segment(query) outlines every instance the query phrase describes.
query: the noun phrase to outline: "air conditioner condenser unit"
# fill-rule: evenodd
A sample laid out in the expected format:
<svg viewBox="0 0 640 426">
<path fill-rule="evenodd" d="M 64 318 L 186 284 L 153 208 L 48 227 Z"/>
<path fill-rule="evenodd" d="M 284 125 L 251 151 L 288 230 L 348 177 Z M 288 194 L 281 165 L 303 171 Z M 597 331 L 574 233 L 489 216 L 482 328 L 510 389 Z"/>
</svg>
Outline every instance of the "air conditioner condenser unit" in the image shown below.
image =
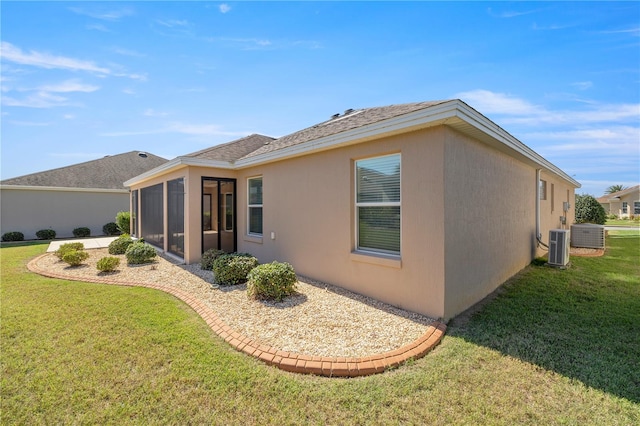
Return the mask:
<svg viewBox="0 0 640 426">
<path fill-rule="evenodd" d="M 554 266 L 563 267 L 567 266 L 569 262 L 570 240 L 570 231 L 563 229 L 552 229 L 549 233 L 549 243 L 548 264 Z"/>
</svg>

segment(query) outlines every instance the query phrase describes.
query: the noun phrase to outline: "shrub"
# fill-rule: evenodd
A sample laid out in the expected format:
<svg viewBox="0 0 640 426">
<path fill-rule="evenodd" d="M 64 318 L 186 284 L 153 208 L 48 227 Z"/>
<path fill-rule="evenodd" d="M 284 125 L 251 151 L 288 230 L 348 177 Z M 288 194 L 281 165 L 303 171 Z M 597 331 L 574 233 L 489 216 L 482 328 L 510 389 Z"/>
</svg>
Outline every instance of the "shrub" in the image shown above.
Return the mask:
<svg viewBox="0 0 640 426">
<path fill-rule="evenodd" d="M 120 263 L 120 259 L 116 257 L 112 257 L 104 257 L 98 260 L 97 265 L 97 269 L 102 272 L 110 272 L 114 271 L 118 267 Z"/>
<path fill-rule="evenodd" d="M 117 227 L 120 231 L 122 233 L 127 233 L 131 232 L 130 226 L 130 222 L 131 218 L 130 212 L 126 211 L 122 211 L 117 213 L 116 218 L 115 217 Z"/>
<path fill-rule="evenodd" d="M 213 249 L 209 249 L 203 253 L 201 261 L 201 269 L 206 270 L 212 270 L 214 261 L 220 256 L 225 254 L 224 250 Z"/>
<path fill-rule="evenodd" d="M 105 224 L 102 229 L 104 234 L 110 236 L 117 235 L 121 234 L 118 228 L 116 223 L 112 222 Z"/>
<path fill-rule="evenodd" d="M 67 263 L 71 266 L 77 266 L 81 264 L 85 260 L 90 256 L 86 251 L 82 250 L 69 250 L 63 255 L 62 260 Z"/>
<path fill-rule="evenodd" d="M 78 227 L 80 228 L 75 228 L 72 232 L 74 236 L 78 238 L 84 237 L 88 237 L 92 234 L 91 233 L 90 229 L 87 227 Z"/>
<path fill-rule="evenodd" d="M 108 247 L 108 253 L 114 255 L 118 255 L 125 254 L 129 246 L 134 243 L 133 239 L 127 234 L 123 234 L 118 238 L 111 242 Z"/>
<path fill-rule="evenodd" d="M 213 271 L 216 282 L 222 285 L 233 285 L 245 282 L 250 271 L 258 265 L 257 259 L 252 255 L 245 253 L 234 253 L 219 256 L 213 263 Z"/>
<path fill-rule="evenodd" d="M 2 235 L 2 241 L 23 241 L 24 239 L 24 234 L 20 232 L 8 232 Z"/>
<path fill-rule="evenodd" d="M 591 195 L 575 195 L 575 217 L 576 223 L 592 223 L 602 225 L 604 225 L 606 220 L 606 212 L 600 203 Z"/>
<path fill-rule="evenodd" d="M 43 229 L 36 232 L 36 237 L 41 240 L 51 240 L 55 238 L 56 237 L 56 233 L 54 230 L 50 229 Z"/>
<path fill-rule="evenodd" d="M 257 299 L 282 301 L 285 297 L 295 293 L 296 288 L 297 278 L 293 267 L 287 263 L 272 262 L 272 263 L 260 265 L 253 269 L 248 275 L 248 282 L 247 289 L 249 297 Z"/>
<path fill-rule="evenodd" d="M 135 242 L 126 249 L 125 255 L 127 259 L 127 264 L 140 264 L 147 263 L 157 256 L 156 250 L 150 245 L 146 244 L 143 242 Z"/>
<path fill-rule="evenodd" d="M 59 248 L 55 253 L 55 254 L 59 259 L 63 260 L 64 255 L 68 252 L 73 251 L 80 251 L 84 250 L 84 246 L 83 243 L 75 242 L 77 243 L 70 243 L 62 244 Z"/>
</svg>

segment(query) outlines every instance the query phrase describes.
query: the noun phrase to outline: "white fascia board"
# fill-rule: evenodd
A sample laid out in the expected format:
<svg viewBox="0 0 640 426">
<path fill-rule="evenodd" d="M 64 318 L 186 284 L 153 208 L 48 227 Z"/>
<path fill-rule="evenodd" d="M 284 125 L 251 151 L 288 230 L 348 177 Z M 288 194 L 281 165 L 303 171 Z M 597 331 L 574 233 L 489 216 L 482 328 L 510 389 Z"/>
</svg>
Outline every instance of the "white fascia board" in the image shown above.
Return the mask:
<svg viewBox="0 0 640 426">
<path fill-rule="evenodd" d="M 443 123 L 447 119 L 455 116 L 456 106 L 456 100 L 445 103 L 371 124 L 288 147 L 245 159 L 239 160 L 235 163 L 236 169 L 254 166 L 288 158 L 299 156 L 343 146 L 359 143 L 364 141 L 397 133 L 403 133 Z"/>
<path fill-rule="evenodd" d="M 0 190 L 15 190 L 38 191 L 47 191 L 70 192 L 79 192 L 102 193 L 121 193 L 128 194 L 129 190 L 124 188 L 122 189 L 93 188 L 64 187 L 39 186 L 19 185 L 0 185 Z"/>
<path fill-rule="evenodd" d="M 537 165 L 557 175 L 580 189 L 581 184 L 550 162 L 520 141 L 496 124 L 469 106 L 460 102 L 457 116 L 469 124 L 521 155 L 533 162 Z"/>
<path fill-rule="evenodd" d="M 130 187 L 166 173 L 188 166 L 193 166 L 208 167 L 226 169 L 233 169 L 233 165 L 229 162 L 187 157 L 177 157 L 161 165 L 144 173 L 124 182 L 124 187 Z"/>
</svg>

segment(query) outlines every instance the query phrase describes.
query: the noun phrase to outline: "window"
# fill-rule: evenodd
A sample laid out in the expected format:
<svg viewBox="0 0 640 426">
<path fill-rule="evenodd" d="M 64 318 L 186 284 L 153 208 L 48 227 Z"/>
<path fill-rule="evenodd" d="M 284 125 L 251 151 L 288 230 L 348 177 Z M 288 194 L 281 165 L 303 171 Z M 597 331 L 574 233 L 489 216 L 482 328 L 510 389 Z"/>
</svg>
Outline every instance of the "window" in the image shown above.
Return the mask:
<svg viewBox="0 0 640 426">
<path fill-rule="evenodd" d="M 539 199 L 542 200 L 546 200 L 547 198 L 547 182 L 544 180 L 540 180 L 539 185 Z"/>
<path fill-rule="evenodd" d="M 262 177 L 248 178 L 248 234 L 259 236 L 262 236 L 263 232 L 263 184 Z"/>
<path fill-rule="evenodd" d="M 554 196 L 555 190 L 553 182 L 551 185 L 550 198 L 551 196 L 551 212 L 553 213 L 555 209 L 555 203 Z"/>
<path fill-rule="evenodd" d="M 356 195 L 356 249 L 361 250 L 396 255 L 400 255 L 401 204 L 400 195 L 400 181 L 401 159 L 400 154 L 389 155 L 355 161 Z"/>
<path fill-rule="evenodd" d="M 640 215 L 640 201 L 635 201 L 634 204 L 634 215 Z"/>
<path fill-rule="evenodd" d="M 132 226 L 132 234 L 133 236 L 137 236 L 139 231 L 138 230 L 138 190 L 133 190 L 131 194 L 132 194 L 132 212 L 131 216 Z"/>
<path fill-rule="evenodd" d="M 622 212 L 623 214 L 627 214 L 628 212 L 628 202 L 622 202 Z"/>
<path fill-rule="evenodd" d="M 149 243 L 163 248 L 164 239 L 163 190 L 163 183 L 140 189 L 140 233 L 142 238 Z"/>
</svg>

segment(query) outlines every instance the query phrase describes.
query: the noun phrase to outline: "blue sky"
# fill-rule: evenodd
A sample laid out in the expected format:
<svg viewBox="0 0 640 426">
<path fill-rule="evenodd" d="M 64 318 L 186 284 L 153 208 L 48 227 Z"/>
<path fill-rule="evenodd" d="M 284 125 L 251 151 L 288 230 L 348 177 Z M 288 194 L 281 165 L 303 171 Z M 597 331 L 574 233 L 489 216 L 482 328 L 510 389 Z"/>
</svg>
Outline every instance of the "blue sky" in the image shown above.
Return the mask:
<svg viewBox="0 0 640 426">
<path fill-rule="evenodd" d="M 452 98 L 463 100 L 582 183 L 579 193 L 601 194 L 611 184 L 635 185 L 640 181 L 640 3 L 636 2 L 442 2 L 5 2 L 1 3 L 1 139 L 1 175 L 3 179 L 86 161 L 138 149 L 170 158 L 254 133 L 278 137 L 317 123 L 347 109 Z"/>
</svg>

